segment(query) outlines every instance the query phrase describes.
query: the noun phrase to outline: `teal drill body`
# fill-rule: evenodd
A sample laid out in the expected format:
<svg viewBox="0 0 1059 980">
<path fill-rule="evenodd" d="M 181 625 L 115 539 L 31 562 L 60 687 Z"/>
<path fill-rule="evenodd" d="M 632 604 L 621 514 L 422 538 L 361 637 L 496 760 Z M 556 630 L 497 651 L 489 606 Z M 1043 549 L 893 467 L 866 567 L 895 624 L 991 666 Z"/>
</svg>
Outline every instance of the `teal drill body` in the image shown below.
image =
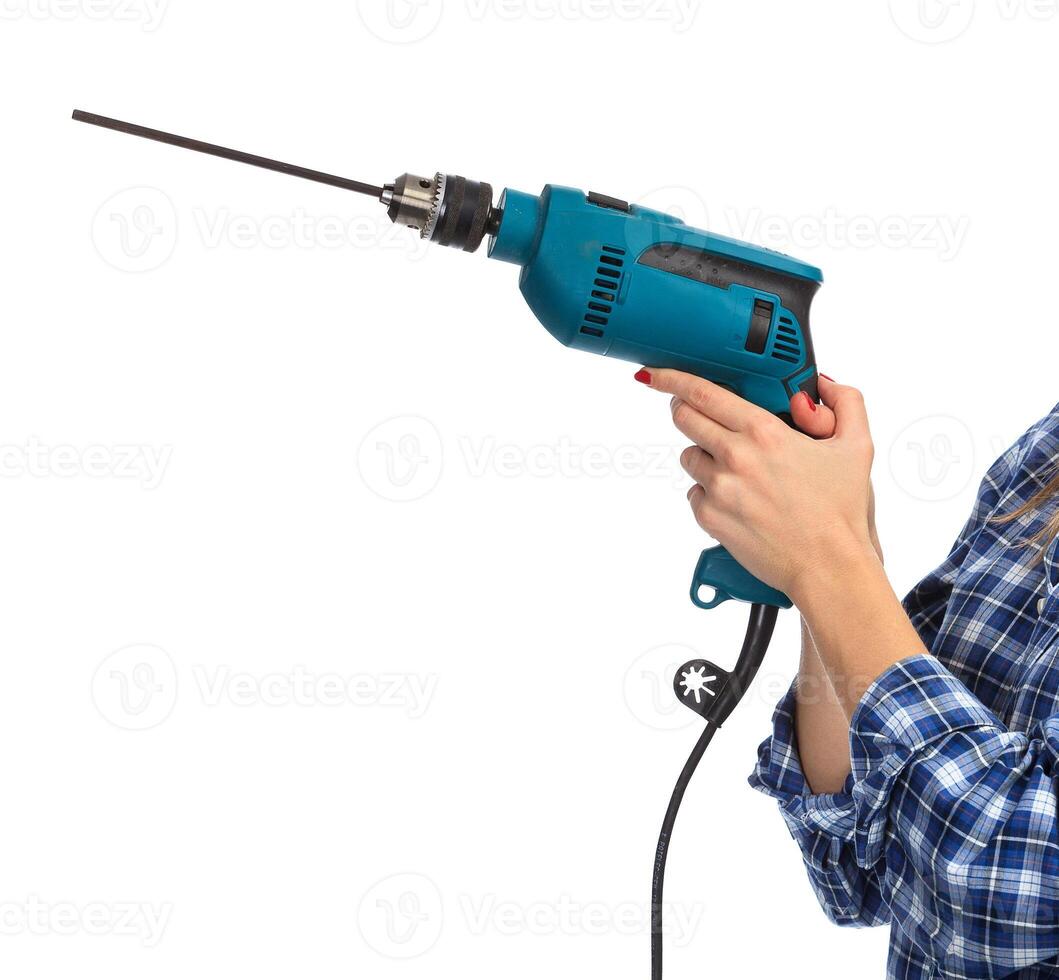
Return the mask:
<svg viewBox="0 0 1059 980">
<path fill-rule="evenodd" d="M 539 197 L 508 189 L 500 200 L 501 219 L 489 247 L 490 257 L 521 266 L 520 290 L 535 315 L 553 336 L 567 346 L 648 366 L 681 369 L 721 385 L 790 422 L 790 399 L 801 391 L 818 401 L 816 364 L 809 324 L 810 306 L 823 278 L 819 269 L 779 253 L 690 227 L 679 218 L 602 195 L 549 184 Z M 731 599 L 789 608 L 787 597 L 756 580 L 720 548 L 704 552 L 695 575 L 691 599 L 706 609 Z"/>
</svg>

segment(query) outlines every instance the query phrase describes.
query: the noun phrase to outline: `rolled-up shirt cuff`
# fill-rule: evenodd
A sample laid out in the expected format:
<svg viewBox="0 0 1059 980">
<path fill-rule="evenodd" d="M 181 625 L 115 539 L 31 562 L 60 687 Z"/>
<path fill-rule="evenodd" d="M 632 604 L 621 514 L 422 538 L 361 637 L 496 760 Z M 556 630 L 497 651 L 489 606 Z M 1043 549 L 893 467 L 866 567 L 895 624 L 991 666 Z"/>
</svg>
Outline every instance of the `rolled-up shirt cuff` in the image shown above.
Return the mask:
<svg viewBox="0 0 1059 980">
<path fill-rule="evenodd" d="M 864 868 L 876 864 L 882 855 L 890 798 L 896 782 L 910 763 L 947 737 L 964 730 L 1004 730 L 1003 724 L 948 670 L 930 654 L 918 654 L 894 664 L 875 680 L 860 700 L 851 720 L 852 799 L 856 810 L 856 839 L 857 861 Z"/>
</svg>

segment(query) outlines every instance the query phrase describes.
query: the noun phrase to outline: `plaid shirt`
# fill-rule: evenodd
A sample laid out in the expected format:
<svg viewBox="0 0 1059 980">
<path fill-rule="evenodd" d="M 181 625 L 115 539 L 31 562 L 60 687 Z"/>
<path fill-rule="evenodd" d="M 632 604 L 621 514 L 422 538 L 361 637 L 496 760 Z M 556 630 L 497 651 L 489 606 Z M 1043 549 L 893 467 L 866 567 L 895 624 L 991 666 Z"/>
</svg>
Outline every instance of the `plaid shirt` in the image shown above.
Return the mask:
<svg viewBox="0 0 1059 980">
<path fill-rule="evenodd" d="M 931 654 L 910 656 L 888 669 L 866 692 L 850 722 L 851 775 L 841 793 L 813 796 L 803 776 L 795 743 L 793 687 L 775 711 L 773 735 L 762 745 L 751 785 L 777 799 L 786 822 L 801 850 L 811 883 L 829 918 L 840 925 L 892 927 L 887 978 L 1058 978 L 1059 970 L 1059 540 L 1045 543 L 1045 555 L 1025 541 L 1047 524 L 1059 500 L 1010 524 L 990 522 L 991 515 L 1010 513 L 1046 484 L 1059 460 L 1059 409 L 1058 405 L 994 464 L 982 483 L 974 511 L 945 562 L 911 591 L 904 607 Z"/>
</svg>

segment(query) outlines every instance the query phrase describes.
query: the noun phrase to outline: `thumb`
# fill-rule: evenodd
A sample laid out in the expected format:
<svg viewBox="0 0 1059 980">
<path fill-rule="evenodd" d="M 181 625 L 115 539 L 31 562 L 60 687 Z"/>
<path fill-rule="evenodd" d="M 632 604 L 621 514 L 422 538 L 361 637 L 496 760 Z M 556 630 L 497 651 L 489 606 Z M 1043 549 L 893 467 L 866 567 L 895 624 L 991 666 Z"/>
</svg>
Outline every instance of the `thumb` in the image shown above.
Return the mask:
<svg viewBox="0 0 1059 980">
<path fill-rule="evenodd" d="M 823 439 L 830 438 L 835 432 L 835 416 L 831 409 L 825 405 L 817 405 L 807 393 L 801 392 L 791 399 L 790 408 L 792 417 L 797 428 L 804 433 L 816 439 Z"/>
<path fill-rule="evenodd" d="M 862 393 L 856 388 L 838 384 L 825 376 L 820 376 L 819 388 L 823 404 L 835 414 L 835 435 L 840 438 L 847 436 L 865 435 L 869 434 L 868 418 Z"/>
</svg>

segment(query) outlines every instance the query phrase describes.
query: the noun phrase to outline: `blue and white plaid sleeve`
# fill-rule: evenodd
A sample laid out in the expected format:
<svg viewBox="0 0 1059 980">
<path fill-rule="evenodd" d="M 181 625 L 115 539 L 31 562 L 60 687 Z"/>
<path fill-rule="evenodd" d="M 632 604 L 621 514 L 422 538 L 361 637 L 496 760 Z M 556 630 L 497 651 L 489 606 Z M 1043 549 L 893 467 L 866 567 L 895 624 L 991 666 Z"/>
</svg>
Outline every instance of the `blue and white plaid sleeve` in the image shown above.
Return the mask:
<svg viewBox="0 0 1059 980">
<path fill-rule="evenodd" d="M 860 868 L 856 859 L 855 832 L 855 806 L 851 790 L 853 779 L 851 774 L 842 792 L 834 794 L 812 794 L 803 773 L 796 746 L 794 723 L 796 696 L 793 685 L 775 711 L 772 736 L 760 746 L 757 766 L 750 779 L 751 786 L 777 800 L 790 833 L 800 848 L 811 884 L 824 911 L 834 923 L 849 926 L 876 926 L 889 922 L 889 912 L 882 897 L 878 873 L 873 869 Z"/>
<path fill-rule="evenodd" d="M 937 660 L 927 654 L 899 661 L 876 680 L 860 702 L 851 723 L 853 828 L 856 866 L 884 875 L 884 894 L 895 924 L 940 966 L 944 977 L 999 978 L 1059 954 L 1059 810 L 1055 791 L 1059 756 L 1059 715 L 1045 720 L 1037 738 L 1009 731 Z"/>
<path fill-rule="evenodd" d="M 966 556 L 972 540 L 996 511 L 999 501 L 1015 476 L 1033 431 L 1029 430 L 992 464 L 980 484 L 973 510 L 944 561 L 913 588 L 903 601 L 904 609 L 928 650 L 933 650 L 946 613 L 955 578 Z"/>
<path fill-rule="evenodd" d="M 892 924 L 890 977 L 1000 978 L 1040 967 L 1048 972 L 1022 972 L 1018 976 L 1051 976 L 1059 957 L 1059 714 L 1054 714 L 1054 673 L 1047 673 L 1033 703 L 1010 728 L 944 664 L 952 650 L 979 639 L 991 650 L 996 677 L 980 687 L 1008 696 L 1022 683 L 1006 665 L 1018 662 L 1020 610 L 1032 598 L 1033 587 L 1021 586 L 1028 596 L 1007 608 L 993 592 L 1013 588 L 1007 574 L 1028 582 L 1023 566 L 1006 554 L 982 569 L 978 548 L 990 548 L 979 534 L 999 508 L 1015 509 L 1043 485 L 1039 473 L 1055 461 L 1059 405 L 996 461 L 981 484 L 975 508 L 945 561 L 913 589 L 904 602 L 907 614 L 930 652 L 899 661 L 878 677 L 859 702 L 850 725 L 851 772 L 842 793 L 814 796 L 806 785 L 798 756 L 794 725 L 795 695 L 793 687 L 775 711 L 773 736 L 762 745 L 751 785 L 778 800 L 785 820 L 800 848 L 814 889 L 831 920 L 846 925 Z M 978 563 L 957 603 L 950 601 L 969 561 Z M 1014 647 L 1008 656 L 1003 645 L 1009 631 Z M 982 664 L 970 669 L 968 675 L 981 679 Z"/>
</svg>

